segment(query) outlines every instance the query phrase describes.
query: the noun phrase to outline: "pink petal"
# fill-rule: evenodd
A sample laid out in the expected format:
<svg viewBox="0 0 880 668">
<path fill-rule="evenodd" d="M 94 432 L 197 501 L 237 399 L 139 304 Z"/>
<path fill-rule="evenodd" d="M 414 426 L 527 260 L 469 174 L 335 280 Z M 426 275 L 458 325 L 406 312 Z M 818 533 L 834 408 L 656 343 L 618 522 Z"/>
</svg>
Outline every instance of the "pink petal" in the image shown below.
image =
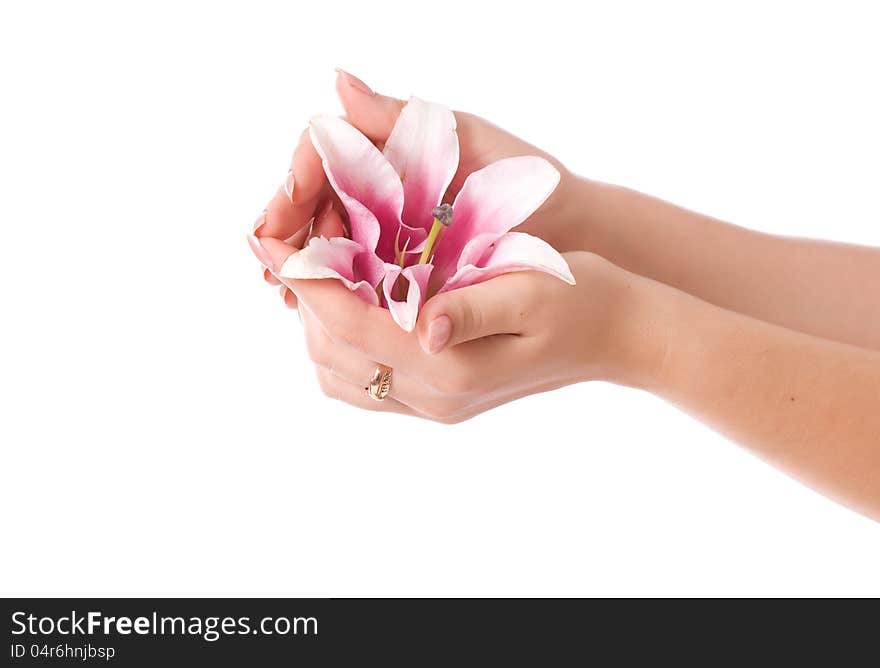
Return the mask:
<svg viewBox="0 0 880 668">
<path fill-rule="evenodd" d="M 375 263 L 368 256 L 376 257 L 373 253 L 365 250 L 359 243 L 343 237 L 336 237 L 329 239 L 322 237 L 313 237 L 305 248 L 289 256 L 278 273 L 279 277 L 295 279 L 322 279 L 331 278 L 338 279 L 352 291 L 369 303 L 379 306 L 378 296 L 375 289 L 382 275 L 373 273 L 373 277 L 377 277 L 375 283 L 360 274 L 367 273 L 370 267 L 375 267 Z M 375 258 L 381 267 L 382 262 Z"/>
<path fill-rule="evenodd" d="M 572 285 L 576 282 L 564 258 L 551 246 L 542 240 L 529 234 L 514 232 L 509 232 L 498 237 L 483 253 L 479 261 L 460 265 L 455 273 L 442 287 L 438 292 L 445 292 L 481 282 L 505 273 L 527 270 L 537 270 L 554 276 Z M 482 240 L 479 236 L 475 241 Z"/>
<path fill-rule="evenodd" d="M 400 231 L 397 249 L 403 251 L 406 247 L 406 254 L 409 255 L 421 253 L 428 235 L 428 232 L 421 228 L 415 228 L 402 223 L 400 227 Z"/>
<path fill-rule="evenodd" d="M 488 232 L 477 235 L 469 240 L 463 248 L 456 264 L 456 269 L 460 269 L 469 264 L 478 265 L 480 260 L 486 252 L 503 234 Z"/>
<path fill-rule="evenodd" d="M 384 155 L 397 172 L 402 182 L 405 195 L 402 219 L 408 227 L 429 231 L 433 221 L 431 210 L 439 204 L 458 167 L 459 147 L 454 114 L 444 106 L 412 97 L 400 114 L 384 147 Z M 410 248 L 423 241 L 423 237 L 410 241 Z M 401 247 L 406 240 L 401 234 Z"/>
<path fill-rule="evenodd" d="M 435 280 L 445 280 L 454 272 L 460 255 L 468 242 L 474 237 L 488 233 L 502 234 L 523 222 L 544 203 L 557 186 L 561 174 L 546 160 L 536 156 L 519 156 L 498 161 L 468 176 L 453 205 L 453 223 L 445 231 L 439 243 L 433 262 L 435 266 Z"/>
<path fill-rule="evenodd" d="M 385 263 L 374 253 L 365 251 L 354 257 L 352 267 L 355 281 L 367 281 L 374 289 L 383 280 L 385 273 Z"/>
<path fill-rule="evenodd" d="M 313 145 L 321 157 L 325 173 L 348 213 L 352 239 L 369 251 L 379 250 L 380 258 L 393 259 L 393 243 L 400 224 L 404 200 L 403 187 L 397 174 L 379 150 L 361 133 L 342 119 L 329 116 L 319 116 L 310 121 L 310 134 Z"/>
<path fill-rule="evenodd" d="M 387 263 L 386 268 L 386 273 L 383 285 L 383 290 L 387 306 L 395 322 L 408 333 L 414 329 L 419 311 L 425 300 L 429 278 L 433 267 L 429 264 L 420 264 L 402 269 L 397 265 Z M 392 296 L 392 290 L 398 278 L 401 274 L 408 280 L 409 284 L 405 301 L 395 301 Z"/>
</svg>

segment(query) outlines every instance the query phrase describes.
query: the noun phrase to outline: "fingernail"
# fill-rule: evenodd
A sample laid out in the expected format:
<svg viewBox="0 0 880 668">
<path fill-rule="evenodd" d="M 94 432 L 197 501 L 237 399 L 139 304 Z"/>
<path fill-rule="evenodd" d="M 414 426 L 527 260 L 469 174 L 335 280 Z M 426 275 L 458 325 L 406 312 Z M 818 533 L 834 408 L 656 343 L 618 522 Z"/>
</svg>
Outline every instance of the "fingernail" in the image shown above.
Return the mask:
<svg viewBox="0 0 880 668">
<path fill-rule="evenodd" d="M 271 257 L 266 249 L 261 244 L 258 238 L 252 235 L 247 235 L 247 241 L 252 251 L 259 261 L 268 269 L 272 270 L 273 264 Z"/>
<path fill-rule="evenodd" d="M 336 72 L 351 86 L 368 95 L 374 95 L 375 93 L 367 84 L 357 77 L 345 71 L 340 68 L 336 68 Z"/>
<path fill-rule="evenodd" d="M 291 203 L 293 203 L 293 195 L 295 183 L 293 171 L 294 170 L 290 169 L 287 174 L 284 184 L 284 191 L 288 198 Z"/>
<path fill-rule="evenodd" d="M 266 216 L 263 212 L 256 220 L 253 227 L 252 236 L 258 237 L 262 229 L 266 223 Z"/>
<path fill-rule="evenodd" d="M 428 329 L 428 353 L 433 354 L 440 351 L 448 342 L 451 336 L 452 330 L 452 323 L 450 318 L 446 315 L 440 315 L 431 322 Z"/>
</svg>

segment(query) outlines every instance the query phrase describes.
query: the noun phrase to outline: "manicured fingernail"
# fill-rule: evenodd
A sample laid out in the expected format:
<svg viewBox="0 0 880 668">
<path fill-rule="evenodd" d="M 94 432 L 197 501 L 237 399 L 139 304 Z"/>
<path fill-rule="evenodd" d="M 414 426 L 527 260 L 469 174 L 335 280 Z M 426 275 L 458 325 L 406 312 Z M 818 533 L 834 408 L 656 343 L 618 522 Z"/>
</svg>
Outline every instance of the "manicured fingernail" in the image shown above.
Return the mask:
<svg viewBox="0 0 880 668">
<path fill-rule="evenodd" d="M 270 255 L 266 249 L 261 244 L 258 238 L 252 235 L 247 235 L 247 241 L 252 251 L 259 261 L 267 268 L 271 270 L 273 267 L 273 263 Z"/>
<path fill-rule="evenodd" d="M 367 84 L 357 77 L 345 71 L 340 68 L 336 68 L 336 72 L 351 86 L 368 95 L 374 95 L 374 92 Z"/>
<path fill-rule="evenodd" d="M 431 322 L 428 329 L 428 353 L 433 354 L 440 351 L 448 342 L 451 336 L 452 330 L 452 323 L 450 318 L 446 315 L 440 315 Z"/>
<path fill-rule="evenodd" d="M 294 177 L 293 170 L 289 170 L 284 183 L 284 191 L 288 198 L 291 203 L 293 203 L 293 195 L 295 183 Z"/>
<path fill-rule="evenodd" d="M 254 224 L 252 233 L 254 237 L 259 237 L 260 232 L 266 223 L 266 216 L 263 212 L 256 220 Z"/>
</svg>

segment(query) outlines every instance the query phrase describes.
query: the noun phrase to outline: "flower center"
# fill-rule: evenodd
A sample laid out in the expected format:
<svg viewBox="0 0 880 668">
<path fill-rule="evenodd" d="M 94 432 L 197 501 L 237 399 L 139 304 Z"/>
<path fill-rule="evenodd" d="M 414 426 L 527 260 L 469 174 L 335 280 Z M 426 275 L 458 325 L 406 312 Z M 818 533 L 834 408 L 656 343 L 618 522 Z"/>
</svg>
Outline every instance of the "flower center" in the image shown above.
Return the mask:
<svg viewBox="0 0 880 668">
<path fill-rule="evenodd" d="M 453 221 L 453 208 L 448 202 L 436 207 L 432 210 L 433 222 L 432 227 L 426 240 L 424 248 L 419 259 L 418 264 L 425 264 L 431 259 L 436 246 L 439 241 L 440 234 L 444 227 L 449 227 Z"/>
</svg>

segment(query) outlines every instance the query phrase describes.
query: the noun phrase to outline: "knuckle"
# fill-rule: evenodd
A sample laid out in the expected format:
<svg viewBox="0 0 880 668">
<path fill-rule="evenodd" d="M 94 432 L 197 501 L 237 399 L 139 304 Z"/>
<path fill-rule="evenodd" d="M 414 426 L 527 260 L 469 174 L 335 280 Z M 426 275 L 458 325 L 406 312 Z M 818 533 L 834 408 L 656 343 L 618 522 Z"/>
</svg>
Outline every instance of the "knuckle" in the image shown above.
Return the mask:
<svg viewBox="0 0 880 668">
<path fill-rule="evenodd" d="M 349 347 L 358 349 L 362 347 L 363 341 L 363 332 L 358 328 L 351 325 L 351 324 L 341 320 L 335 320 L 328 326 L 328 333 L 333 340 Z"/>
<path fill-rule="evenodd" d="M 329 374 L 319 369 L 317 374 L 319 386 L 322 393 L 328 398 L 338 400 L 339 396 L 338 392 Z"/>
<path fill-rule="evenodd" d="M 307 353 L 310 359 L 313 363 L 320 367 L 327 367 L 330 358 L 326 341 L 320 337 L 313 334 L 307 337 L 306 342 Z"/>
<path fill-rule="evenodd" d="M 461 327 L 463 332 L 470 333 L 482 331 L 483 323 L 483 316 L 481 310 L 469 303 L 464 303 L 460 309 L 460 315 Z"/>
</svg>

